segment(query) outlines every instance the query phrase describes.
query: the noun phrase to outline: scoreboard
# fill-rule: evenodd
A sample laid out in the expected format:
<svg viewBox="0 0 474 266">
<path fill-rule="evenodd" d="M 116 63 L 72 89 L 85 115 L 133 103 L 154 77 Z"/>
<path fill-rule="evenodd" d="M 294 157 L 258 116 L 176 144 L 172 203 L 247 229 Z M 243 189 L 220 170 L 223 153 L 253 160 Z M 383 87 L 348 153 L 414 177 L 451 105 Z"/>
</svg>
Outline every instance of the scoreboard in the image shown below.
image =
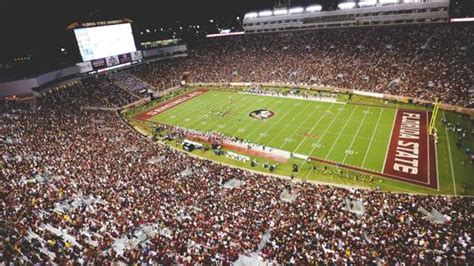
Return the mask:
<svg viewBox="0 0 474 266">
<path fill-rule="evenodd" d="M 122 24 L 108 25 L 104 26 L 90 27 L 74 29 L 75 34 L 81 56 L 84 61 L 100 60 L 105 61 L 108 66 L 116 65 L 120 63 L 120 61 L 124 61 L 131 62 L 132 53 L 137 52 L 136 48 L 131 25 L 130 23 L 124 23 Z"/>
</svg>

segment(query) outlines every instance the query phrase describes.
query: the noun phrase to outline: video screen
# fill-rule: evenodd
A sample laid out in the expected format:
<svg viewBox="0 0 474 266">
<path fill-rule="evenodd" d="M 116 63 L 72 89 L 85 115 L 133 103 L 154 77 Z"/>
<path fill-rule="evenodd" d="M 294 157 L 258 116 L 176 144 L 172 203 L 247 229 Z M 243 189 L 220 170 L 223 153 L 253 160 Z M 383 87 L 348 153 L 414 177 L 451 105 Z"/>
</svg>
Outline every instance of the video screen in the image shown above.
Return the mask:
<svg viewBox="0 0 474 266">
<path fill-rule="evenodd" d="M 121 54 L 130 53 L 136 51 L 136 47 L 130 22 L 125 24 L 121 24 L 102 26 L 87 28 L 74 29 L 75 34 L 83 61 L 90 61 L 96 59 L 105 58 Z"/>
</svg>

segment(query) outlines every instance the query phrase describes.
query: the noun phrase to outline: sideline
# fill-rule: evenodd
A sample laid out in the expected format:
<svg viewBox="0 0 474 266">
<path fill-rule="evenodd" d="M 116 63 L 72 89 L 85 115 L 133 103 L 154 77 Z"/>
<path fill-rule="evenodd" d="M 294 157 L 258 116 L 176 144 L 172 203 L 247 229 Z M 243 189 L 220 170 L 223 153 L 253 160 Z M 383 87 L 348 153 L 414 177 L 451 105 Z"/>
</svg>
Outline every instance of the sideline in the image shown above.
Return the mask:
<svg viewBox="0 0 474 266">
<path fill-rule="evenodd" d="M 448 152 L 450 161 L 451 177 L 452 177 L 453 189 L 454 195 L 457 196 L 457 192 L 456 187 L 455 178 L 453 164 L 451 152 L 451 148 L 449 138 L 449 133 L 446 126 L 445 125 L 446 142 L 447 140 Z M 447 119 L 446 118 L 445 113 L 443 110 L 443 118 Z"/>
</svg>

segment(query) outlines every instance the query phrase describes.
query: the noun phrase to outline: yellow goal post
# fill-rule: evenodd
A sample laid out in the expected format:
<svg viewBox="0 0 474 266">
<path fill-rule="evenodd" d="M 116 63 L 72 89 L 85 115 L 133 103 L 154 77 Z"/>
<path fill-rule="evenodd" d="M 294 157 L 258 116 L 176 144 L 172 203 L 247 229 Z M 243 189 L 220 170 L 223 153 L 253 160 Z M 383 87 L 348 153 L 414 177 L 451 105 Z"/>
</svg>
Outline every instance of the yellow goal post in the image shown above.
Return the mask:
<svg viewBox="0 0 474 266">
<path fill-rule="evenodd" d="M 429 134 L 432 135 L 436 134 L 437 131 L 435 127 L 436 123 L 436 118 L 438 113 L 439 107 L 439 103 L 437 97 L 434 104 L 434 106 L 431 117 L 429 125 Z"/>
</svg>

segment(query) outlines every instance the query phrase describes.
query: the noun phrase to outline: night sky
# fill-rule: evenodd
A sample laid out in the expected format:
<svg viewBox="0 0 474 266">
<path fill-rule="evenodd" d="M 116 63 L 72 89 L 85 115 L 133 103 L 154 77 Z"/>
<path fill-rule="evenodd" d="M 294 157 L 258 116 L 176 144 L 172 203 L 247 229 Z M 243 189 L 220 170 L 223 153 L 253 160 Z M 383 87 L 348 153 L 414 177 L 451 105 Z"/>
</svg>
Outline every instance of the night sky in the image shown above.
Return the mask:
<svg viewBox="0 0 474 266">
<path fill-rule="evenodd" d="M 234 18 L 250 11 L 272 8 L 277 3 L 284 3 L 289 1 L 285 0 L 164 0 L 147 1 L 143 0 L 127 1 L 92 1 L 88 0 L 68 1 L 46 0 L 42 1 L 28 0 L 1 0 L 0 5 L 2 12 L 0 17 L 1 48 L 0 57 L 0 63 L 18 56 L 25 56 L 30 54 L 37 58 L 56 56 L 61 46 L 74 50 L 75 39 L 71 31 L 66 30 L 67 25 L 76 21 L 87 21 L 108 20 L 127 17 L 134 20 L 134 29 L 143 29 L 149 26 L 164 26 L 171 25 L 177 21 L 184 23 L 198 23 L 208 21 L 209 19 Z M 305 6 L 317 3 L 322 4 L 325 9 L 337 6 L 337 3 L 346 0 L 292 0 L 291 5 Z M 455 0 L 467 3 L 468 8 L 472 8 L 474 0 Z M 465 13 L 466 8 L 462 7 Z"/>
<path fill-rule="evenodd" d="M 66 30 L 67 25 L 75 21 L 108 20 L 125 17 L 134 20 L 135 28 L 150 25 L 169 25 L 178 20 L 186 22 L 198 22 L 220 17 L 236 17 L 252 10 L 257 10 L 274 6 L 275 0 L 238 0 L 234 1 L 226 0 L 163 0 L 147 1 L 143 0 L 127 1 L 92 1 L 88 0 L 72 1 L 61 1 L 7 0 L 1 0 L 0 9 L 3 13 L 0 17 L 0 30 L 2 38 L 0 61 L 13 57 L 41 53 L 49 53 L 51 49 L 58 50 L 59 47 L 68 46 L 74 39 L 72 33 Z M 307 1 L 292 1 L 292 3 L 306 5 L 317 2 L 322 3 L 334 3 L 338 0 Z"/>
</svg>

